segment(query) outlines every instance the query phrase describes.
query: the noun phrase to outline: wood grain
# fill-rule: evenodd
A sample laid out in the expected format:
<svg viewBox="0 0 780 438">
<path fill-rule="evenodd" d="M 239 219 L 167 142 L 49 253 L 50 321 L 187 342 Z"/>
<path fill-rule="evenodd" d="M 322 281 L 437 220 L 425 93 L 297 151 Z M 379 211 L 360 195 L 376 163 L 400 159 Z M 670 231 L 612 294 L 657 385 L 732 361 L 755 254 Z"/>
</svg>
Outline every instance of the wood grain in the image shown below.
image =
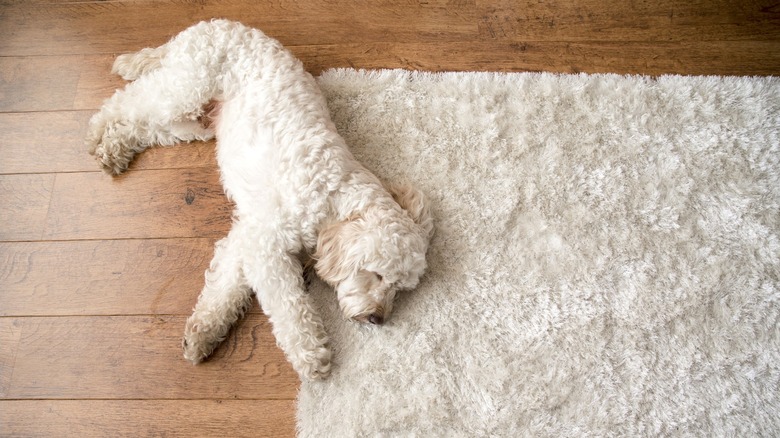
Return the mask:
<svg viewBox="0 0 780 438">
<path fill-rule="evenodd" d="M 163 43 L 177 31 L 199 21 L 218 17 L 240 20 L 251 26 L 258 27 L 288 46 L 322 44 L 386 42 L 390 34 L 394 42 L 468 42 L 477 38 L 519 41 L 621 41 L 672 41 L 679 42 L 737 40 L 775 41 L 780 35 L 780 11 L 772 0 L 754 1 L 684 2 L 669 0 L 650 2 L 605 2 L 601 0 L 583 0 L 575 2 L 499 1 L 437 1 L 411 2 L 399 0 L 372 1 L 360 8 L 346 2 L 284 0 L 275 2 L 225 1 L 206 1 L 177 3 L 130 0 L 107 2 L 66 2 L 54 4 L 23 3 L 6 6 L 3 30 L 9 36 L 0 43 L 0 55 L 32 55 L 115 53 Z M 329 17 L 321 21 L 315 17 Z"/>
<path fill-rule="evenodd" d="M 103 101 L 112 95 L 114 91 L 125 86 L 125 81 L 119 77 L 110 73 L 112 64 L 117 55 L 71 55 L 67 56 L 53 55 L 51 56 L 16 56 L 0 57 L 0 112 L 66 111 L 87 109 L 92 110 L 99 108 Z M 89 105 L 84 104 L 85 95 L 90 97 Z"/>
<path fill-rule="evenodd" d="M 39 110 L 43 106 L 47 109 L 72 109 L 83 62 L 80 56 L 74 57 L 0 57 L 0 112 L 21 111 L 32 111 Z M 1 29 L 0 34 L 4 35 Z"/>
<path fill-rule="evenodd" d="M 37 401 L 15 400 L 11 401 L 0 401 L 0 435 L 4 436 L 97 437 L 217 437 L 289 437 L 295 434 L 294 402 L 290 400 L 66 400 L 45 400 Z"/>
<path fill-rule="evenodd" d="M 21 334 L 17 348 L 12 380 L 4 398 L 13 399 L 294 399 L 299 379 L 276 345 L 267 319 L 264 315 L 252 314 L 242 319 L 209 360 L 194 367 L 182 357 L 181 338 L 186 317 L 180 316 L 134 317 L 30 317 L 12 320 L 21 322 Z M 7 375 L 0 375 L 0 381 L 5 381 Z"/>
<path fill-rule="evenodd" d="M 11 385 L 15 363 L 16 355 L 21 334 L 21 328 L 22 320 L 6 318 L 0 318 L 0 398 L 5 398 Z"/>
<path fill-rule="evenodd" d="M 452 2 L 431 0 L 423 2 L 391 0 L 371 1 L 357 6 L 349 2 L 279 0 L 272 2 L 257 2 L 249 0 L 166 2 L 132 0 L 124 1 L 45 4 L 28 3 L 5 6 L 2 33 L 7 36 L 0 41 L 0 56 L 69 54 L 119 53 L 162 44 L 179 31 L 199 21 L 217 17 L 239 20 L 250 26 L 257 27 L 287 45 L 329 44 L 359 41 L 384 41 L 390 33 L 395 41 L 414 41 L 467 40 L 478 36 L 476 10 L 473 1 Z"/>
<path fill-rule="evenodd" d="M 480 36 L 489 39 L 520 41 L 558 41 L 577 42 L 598 41 L 621 42 L 680 42 L 753 40 L 758 41 L 776 41 L 780 35 L 780 10 L 773 0 L 682 1 L 670 0 L 611 2 L 599 0 L 555 1 L 551 2 L 503 0 L 478 0 Z"/>
<path fill-rule="evenodd" d="M 29 113 L 0 113 L 0 132 L 5 133 L 3 137 L 3 154 L 0 154 L 0 173 L 38 173 L 79 170 L 97 170 L 96 166 L 83 145 L 83 139 L 90 113 L 85 111 L 79 112 L 61 112 Z"/>
<path fill-rule="evenodd" d="M 215 239 L 162 239 L 158 240 L 113 240 L 0 243 L 0 316 L 59 315 L 141 315 L 176 314 L 189 316 L 204 283 L 203 275 L 212 257 Z"/>
<path fill-rule="evenodd" d="M 36 240 L 41 238 L 46 222 L 46 217 L 48 210 L 55 177 L 55 174 L 22 174 L 18 175 L 0 175 L 0 240 Z"/>
<path fill-rule="evenodd" d="M 544 71 L 558 73 L 609 73 L 655 75 L 672 74 L 695 75 L 771 75 L 780 72 L 780 43 L 759 41 L 699 42 L 688 44 L 631 42 L 627 43 L 597 42 L 476 42 L 462 43 L 381 43 L 290 47 L 291 51 L 302 59 L 308 71 L 318 74 L 328 68 L 344 67 L 372 69 L 395 68 L 429 71 L 498 71 L 505 72 Z"/>
<path fill-rule="evenodd" d="M 186 237 L 224 237 L 230 228 L 232 207 L 223 193 L 217 171 L 214 167 L 197 169 L 165 170 L 145 170 L 129 171 L 118 177 L 111 177 L 102 173 L 58 173 L 52 192 L 51 208 L 43 235 L 49 240 Z"/>
</svg>

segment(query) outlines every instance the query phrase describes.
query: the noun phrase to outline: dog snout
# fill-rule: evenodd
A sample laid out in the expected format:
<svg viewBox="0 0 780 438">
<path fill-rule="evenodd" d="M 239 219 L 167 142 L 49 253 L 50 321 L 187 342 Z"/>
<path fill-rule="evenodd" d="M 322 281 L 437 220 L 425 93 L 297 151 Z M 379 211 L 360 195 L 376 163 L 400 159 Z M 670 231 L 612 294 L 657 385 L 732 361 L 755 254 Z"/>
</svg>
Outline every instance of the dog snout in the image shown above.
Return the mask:
<svg viewBox="0 0 780 438">
<path fill-rule="evenodd" d="M 372 314 L 368 316 L 368 322 L 375 325 L 382 325 L 384 321 L 383 317 L 379 315 L 375 314 Z"/>
</svg>

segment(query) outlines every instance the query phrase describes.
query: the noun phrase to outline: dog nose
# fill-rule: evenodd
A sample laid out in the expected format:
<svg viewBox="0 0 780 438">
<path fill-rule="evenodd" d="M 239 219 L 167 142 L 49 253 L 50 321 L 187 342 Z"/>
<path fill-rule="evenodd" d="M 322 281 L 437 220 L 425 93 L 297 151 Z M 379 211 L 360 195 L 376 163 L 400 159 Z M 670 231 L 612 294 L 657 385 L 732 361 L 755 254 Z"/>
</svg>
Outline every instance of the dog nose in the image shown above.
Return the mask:
<svg viewBox="0 0 780 438">
<path fill-rule="evenodd" d="M 368 320 L 371 324 L 378 325 L 384 324 L 383 323 L 383 318 L 380 316 L 375 314 L 371 314 L 370 316 L 369 314 Z"/>
</svg>

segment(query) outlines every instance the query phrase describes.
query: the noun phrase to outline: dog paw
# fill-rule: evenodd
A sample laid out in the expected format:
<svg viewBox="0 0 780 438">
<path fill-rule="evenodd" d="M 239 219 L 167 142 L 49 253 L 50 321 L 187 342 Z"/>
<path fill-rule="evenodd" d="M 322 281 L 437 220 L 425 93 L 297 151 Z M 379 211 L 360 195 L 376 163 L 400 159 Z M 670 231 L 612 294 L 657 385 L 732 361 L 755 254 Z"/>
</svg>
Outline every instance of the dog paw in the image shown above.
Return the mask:
<svg viewBox="0 0 780 438">
<path fill-rule="evenodd" d="M 110 148 L 105 148 L 101 146 L 96 149 L 94 154 L 96 159 L 104 172 L 111 175 L 119 175 L 127 170 L 131 159 L 116 154 L 110 151 Z"/>
<path fill-rule="evenodd" d="M 131 134 L 132 128 L 128 123 L 120 121 L 107 122 L 98 114 L 91 120 L 85 143 L 89 151 L 96 159 L 105 172 L 112 175 L 119 175 L 127 169 L 135 154 L 136 141 Z"/>
<path fill-rule="evenodd" d="M 182 346 L 184 358 L 194 364 L 198 364 L 211 354 L 216 347 L 223 339 L 211 330 L 207 330 L 197 319 L 190 317 L 187 322 L 185 328 L 185 332 L 182 341 Z"/>
<path fill-rule="evenodd" d="M 130 53 L 119 55 L 116 59 L 112 67 L 112 73 L 118 74 L 124 79 L 130 81 L 135 80 L 144 74 L 161 66 L 161 59 L 165 51 L 163 47 L 156 48 L 146 48 L 134 53 Z"/>
<path fill-rule="evenodd" d="M 321 380 L 326 378 L 330 375 L 331 367 L 331 352 L 329 348 L 325 347 L 320 347 L 311 351 L 307 351 L 299 361 L 293 365 L 303 379 L 312 380 Z"/>
<path fill-rule="evenodd" d="M 125 80 L 130 81 L 137 79 L 142 74 L 143 68 L 136 63 L 137 53 L 121 54 L 116 58 L 112 67 L 112 73 L 117 74 Z"/>
</svg>

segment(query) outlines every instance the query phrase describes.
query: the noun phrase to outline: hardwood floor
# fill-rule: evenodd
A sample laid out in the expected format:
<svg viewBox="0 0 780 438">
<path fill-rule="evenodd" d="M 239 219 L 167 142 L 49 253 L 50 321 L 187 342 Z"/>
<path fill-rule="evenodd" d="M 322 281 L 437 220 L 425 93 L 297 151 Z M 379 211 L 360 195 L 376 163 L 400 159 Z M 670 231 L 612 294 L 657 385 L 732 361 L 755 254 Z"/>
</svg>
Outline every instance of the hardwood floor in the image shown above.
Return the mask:
<svg viewBox="0 0 780 438">
<path fill-rule="evenodd" d="M 179 344 L 184 321 L 195 302 L 214 242 L 229 229 L 230 207 L 219 186 L 211 142 L 145 152 L 122 178 L 103 175 L 81 145 L 86 123 L 93 110 L 124 82 L 108 73 L 115 54 L 160 44 L 195 21 L 216 17 L 238 19 L 279 39 L 301 58 L 312 74 L 333 67 L 500 71 L 611 72 L 624 74 L 773 75 L 780 74 L 780 2 L 751 0 L 647 1 L 580 0 L 576 1 L 384 0 L 367 2 L 325 1 L 182 0 L 44 1 L 0 0 L 0 261 L 0 436 L 289 436 L 294 434 L 294 402 L 299 380 L 273 342 L 269 324 L 256 305 L 209 362 L 193 367 L 182 359 Z"/>
</svg>

